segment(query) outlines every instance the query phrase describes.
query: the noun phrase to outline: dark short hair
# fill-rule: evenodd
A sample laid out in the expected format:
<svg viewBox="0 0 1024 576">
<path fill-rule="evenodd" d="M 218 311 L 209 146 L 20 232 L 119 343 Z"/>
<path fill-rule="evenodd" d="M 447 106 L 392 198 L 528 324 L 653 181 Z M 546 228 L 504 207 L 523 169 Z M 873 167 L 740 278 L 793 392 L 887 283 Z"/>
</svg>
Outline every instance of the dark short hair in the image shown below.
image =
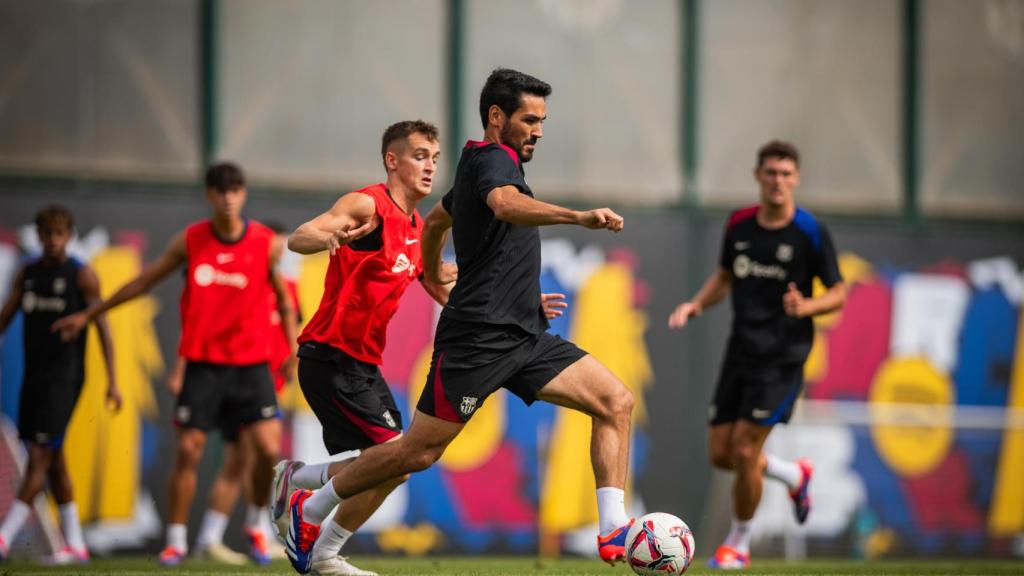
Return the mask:
<svg viewBox="0 0 1024 576">
<path fill-rule="evenodd" d="M 35 216 L 35 223 L 38 229 L 49 228 L 55 227 L 61 225 L 65 226 L 68 230 L 72 230 L 74 226 L 74 217 L 70 210 L 63 206 L 54 204 L 42 208 Z"/>
<path fill-rule="evenodd" d="M 488 112 L 491 106 L 496 105 L 509 117 L 521 106 L 523 93 L 547 98 L 551 93 L 551 86 L 547 83 L 527 74 L 515 70 L 504 68 L 496 68 L 490 75 L 481 91 L 479 108 L 482 125 L 485 130 L 488 125 Z"/>
<path fill-rule="evenodd" d="M 205 176 L 205 183 L 206 187 L 222 191 L 226 191 L 245 186 L 245 177 L 241 168 L 236 164 L 229 162 L 221 162 L 209 166 Z"/>
<path fill-rule="evenodd" d="M 791 159 L 798 169 L 800 162 L 799 157 L 799 153 L 795 145 L 781 140 L 773 140 L 762 146 L 758 151 L 757 160 L 757 166 L 759 169 L 767 158 Z"/>
<path fill-rule="evenodd" d="M 412 134 L 417 133 L 421 134 L 426 137 L 429 142 L 437 142 L 439 131 L 436 126 L 428 122 L 421 120 L 408 120 L 395 123 L 387 127 L 382 136 L 381 149 L 382 161 L 386 155 L 390 145 L 397 140 L 404 140 Z"/>
</svg>

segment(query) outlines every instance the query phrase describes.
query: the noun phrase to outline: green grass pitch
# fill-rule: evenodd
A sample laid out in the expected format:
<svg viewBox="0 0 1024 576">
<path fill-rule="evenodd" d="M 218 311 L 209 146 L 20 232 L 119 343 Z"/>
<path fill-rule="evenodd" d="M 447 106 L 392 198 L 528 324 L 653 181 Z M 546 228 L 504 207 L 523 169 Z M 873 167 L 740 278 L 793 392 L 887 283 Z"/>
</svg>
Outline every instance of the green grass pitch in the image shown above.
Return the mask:
<svg viewBox="0 0 1024 576">
<path fill-rule="evenodd" d="M 360 567 L 378 572 L 383 576 L 445 575 L 452 576 L 471 576 L 526 575 L 627 576 L 633 574 L 627 567 L 620 565 L 613 568 L 591 559 L 566 559 L 539 561 L 535 558 L 515 557 L 410 558 L 360 557 L 352 560 Z M 791 562 L 756 559 L 751 569 L 738 573 L 747 576 L 776 575 L 860 575 L 879 576 L 928 575 L 1024 575 L 1024 561 L 993 561 L 956 559 L 865 562 L 842 560 Z M 87 566 L 49 567 L 20 562 L 0 564 L 0 575 L 29 574 L 95 574 L 189 576 L 205 574 L 240 573 L 270 575 L 295 575 L 286 562 L 276 562 L 268 567 L 230 567 L 209 562 L 189 561 L 176 568 L 163 568 L 156 565 L 155 558 L 126 557 L 109 559 L 97 559 Z M 699 557 L 686 575 L 722 574 L 703 567 L 704 559 Z"/>
</svg>

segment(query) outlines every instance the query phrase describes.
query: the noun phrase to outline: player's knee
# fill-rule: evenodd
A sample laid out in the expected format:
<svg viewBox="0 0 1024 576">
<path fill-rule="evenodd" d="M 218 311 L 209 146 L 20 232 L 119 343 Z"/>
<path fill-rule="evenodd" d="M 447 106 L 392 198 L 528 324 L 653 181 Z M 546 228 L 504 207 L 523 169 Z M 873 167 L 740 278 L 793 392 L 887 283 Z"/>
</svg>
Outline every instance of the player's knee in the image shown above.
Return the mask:
<svg viewBox="0 0 1024 576">
<path fill-rule="evenodd" d="M 734 468 L 738 470 L 748 470 L 756 468 L 759 462 L 760 456 L 760 449 L 756 444 L 750 443 L 737 443 L 732 448 L 732 463 Z"/>
<path fill-rule="evenodd" d="M 728 446 L 712 444 L 709 447 L 709 454 L 712 465 L 717 468 L 725 470 L 731 470 L 733 467 L 733 460 Z"/>
<path fill-rule="evenodd" d="M 409 473 L 419 472 L 426 469 L 433 465 L 443 454 L 444 450 L 443 447 L 429 447 L 421 450 L 418 450 L 407 459 L 408 464 L 405 471 L 407 477 Z"/>
</svg>

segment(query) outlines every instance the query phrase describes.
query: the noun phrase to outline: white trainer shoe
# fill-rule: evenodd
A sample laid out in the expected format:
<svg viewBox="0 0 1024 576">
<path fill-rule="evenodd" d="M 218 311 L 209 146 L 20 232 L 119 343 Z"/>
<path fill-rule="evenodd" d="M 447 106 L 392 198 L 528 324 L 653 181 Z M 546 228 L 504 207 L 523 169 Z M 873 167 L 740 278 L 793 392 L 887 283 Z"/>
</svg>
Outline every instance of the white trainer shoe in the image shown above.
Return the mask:
<svg viewBox="0 0 1024 576">
<path fill-rule="evenodd" d="M 290 527 L 289 503 L 291 495 L 297 488 L 292 484 L 291 479 L 294 472 L 303 467 L 304 463 L 300 461 L 288 460 L 282 460 L 274 468 L 274 473 L 269 510 L 271 522 L 276 530 L 276 535 L 279 541 L 284 543 Z"/>
<path fill-rule="evenodd" d="M 248 559 L 246 555 L 233 550 L 222 543 L 219 542 L 206 545 L 196 550 L 195 555 L 199 559 L 217 562 L 222 564 L 240 566 L 248 564 Z"/>
<path fill-rule="evenodd" d="M 336 556 L 324 560 L 312 562 L 311 573 L 326 576 L 379 576 L 376 572 L 369 571 L 358 568 L 348 562 L 346 557 L 340 556 Z"/>
</svg>

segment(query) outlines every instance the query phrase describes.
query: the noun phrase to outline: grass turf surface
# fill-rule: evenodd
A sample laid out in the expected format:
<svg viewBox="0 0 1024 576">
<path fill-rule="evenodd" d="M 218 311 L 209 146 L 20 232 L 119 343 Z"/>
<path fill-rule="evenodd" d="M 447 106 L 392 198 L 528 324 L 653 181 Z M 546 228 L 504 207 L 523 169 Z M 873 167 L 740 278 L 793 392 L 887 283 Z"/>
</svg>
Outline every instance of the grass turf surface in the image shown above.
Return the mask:
<svg viewBox="0 0 1024 576">
<path fill-rule="evenodd" d="M 566 559 L 542 561 L 525 557 L 471 557 L 410 559 L 406 558 L 361 557 L 352 559 L 358 567 L 379 572 L 383 576 L 446 575 L 528 575 L 625 576 L 633 572 L 622 564 L 613 568 L 591 559 Z M 874 576 L 933 575 L 999 575 L 1024 574 L 1024 561 L 994 561 L 950 559 L 868 562 L 845 560 L 790 562 L 775 560 L 755 561 L 751 569 L 737 573 L 746 576 L 775 575 L 867 575 Z M 277 562 L 267 567 L 233 567 L 209 562 L 189 561 L 176 568 L 163 568 L 156 565 L 155 558 L 124 557 L 109 559 L 97 559 L 87 566 L 51 567 L 21 562 L 0 564 L 0 575 L 35 574 L 197 575 L 202 574 L 245 573 L 271 576 L 295 574 L 286 562 Z M 687 574 L 722 574 L 704 567 L 705 558 L 698 558 Z"/>
</svg>

